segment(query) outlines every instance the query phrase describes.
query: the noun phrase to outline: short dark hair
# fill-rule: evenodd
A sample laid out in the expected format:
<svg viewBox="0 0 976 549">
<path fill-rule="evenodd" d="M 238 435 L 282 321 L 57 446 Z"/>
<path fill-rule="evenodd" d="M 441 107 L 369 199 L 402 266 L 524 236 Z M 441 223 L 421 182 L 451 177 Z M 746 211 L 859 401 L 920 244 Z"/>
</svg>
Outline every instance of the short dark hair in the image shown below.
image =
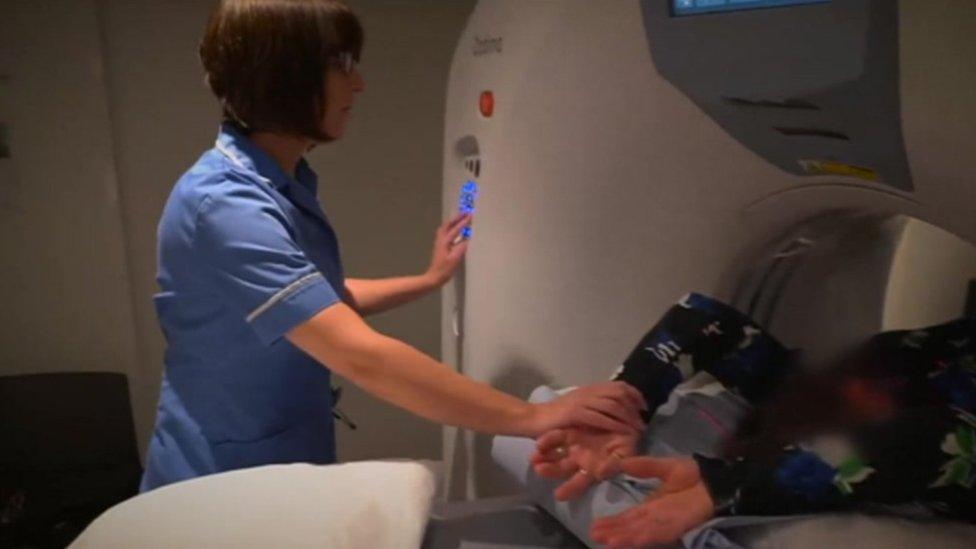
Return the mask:
<svg viewBox="0 0 976 549">
<path fill-rule="evenodd" d="M 357 62 L 360 58 L 364 37 L 361 24 L 346 4 L 339 0 L 221 0 L 211 15 L 199 48 L 200 57 L 206 73 L 206 82 L 221 103 L 224 118 L 240 126 L 246 131 L 273 131 L 309 137 L 318 141 L 330 141 L 322 127 L 325 96 L 325 73 L 330 60 L 341 54 L 350 53 Z"/>
</svg>

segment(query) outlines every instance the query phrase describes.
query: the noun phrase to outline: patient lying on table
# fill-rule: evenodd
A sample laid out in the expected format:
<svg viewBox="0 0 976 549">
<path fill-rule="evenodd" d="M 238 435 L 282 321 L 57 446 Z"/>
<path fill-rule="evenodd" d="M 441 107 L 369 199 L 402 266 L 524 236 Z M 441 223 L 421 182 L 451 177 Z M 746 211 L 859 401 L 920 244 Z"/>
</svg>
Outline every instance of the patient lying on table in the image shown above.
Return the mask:
<svg viewBox="0 0 976 549">
<path fill-rule="evenodd" d="M 881 333 L 838 365 L 813 372 L 791 372 L 796 357 L 744 315 L 708 297 L 691 294 L 675 305 L 632 351 L 615 377 L 641 390 L 651 410 L 663 414 L 673 390 L 693 375 L 711 376 L 724 388 L 753 406 L 750 416 L 729 429 L 721 456 L 635 457 L 639 435 L 619 435 L 576 428 L 553 431 L 539 438 L 532 461 L 538 476 L 566 479 L 556 492 L 558 500 L 576 499 L 595 483 L 619 474 L 658 479 L 661 484 L 644 502 L 620 514 L 594 521 L 590 537 L 613 548 L 672 542 L 712 517 L 724 515 L 776 515 L 865 509 L 911 503 L 940 515 L 976 522 L 976 319 L 968 318 L 922 330 Z M 717 426 L 729 418 L 712 417 Z"/>
</svg>

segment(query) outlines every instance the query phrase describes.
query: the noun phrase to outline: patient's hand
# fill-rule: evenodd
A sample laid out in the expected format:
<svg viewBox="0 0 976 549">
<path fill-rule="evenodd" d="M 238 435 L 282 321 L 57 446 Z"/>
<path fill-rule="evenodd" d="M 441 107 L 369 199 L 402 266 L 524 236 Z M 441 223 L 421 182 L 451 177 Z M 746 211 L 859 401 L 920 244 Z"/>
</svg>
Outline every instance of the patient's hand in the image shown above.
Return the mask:
<svg viewBox="0 0 976 549">
<path fill-rule="evenodd" d="M 616 463 L 618 471 L 637 477 L 661 479 L 661 487 L 640 504 L 618 515 L 597 519 L 589 532 L 593 540 L 606 545 L 610 549 L 640 547 L 677 541 L 687 532 L 710 519 L 714 514 L 714 503 L 701 477 L 697 463 L 691 458 L 659 458 L 639 457 L 622 460 Z"/>
<path fill-rule="evenodd" d="M 536 473 L 541 477 L 555 479 L 568 479 L 554 491 L 556 498 L 563 501 L 577 498 L 596 482 L 614 476 L 619 470 L 620 460 L 634 456 L 641 433 L 635 430 L 627 433 L 612 432 L 580 427 L 572 427 L 547 432 L 537 440 L 537 448 L 531 459 Z"/>
</svg>

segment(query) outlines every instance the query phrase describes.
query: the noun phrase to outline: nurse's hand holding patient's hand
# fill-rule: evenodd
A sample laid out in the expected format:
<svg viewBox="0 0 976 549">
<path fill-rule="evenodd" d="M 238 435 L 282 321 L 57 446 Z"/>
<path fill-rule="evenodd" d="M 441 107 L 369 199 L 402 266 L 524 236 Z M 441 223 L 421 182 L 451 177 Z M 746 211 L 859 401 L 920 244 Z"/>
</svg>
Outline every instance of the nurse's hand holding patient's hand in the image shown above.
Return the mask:
<svg viewBox="0 0 976 549">
<path fill-rule="evenodd" d="M 535 418 L 531 430 L 537 436 L 562 427 L 580 427 L 631 435 L 642 430 L 644 425 L 639 412 L 647 407 L 640 393 L 630 385 L 622 382 L 607 382 L 578 388 L 554 400 L 544 403 L 534 404 Z"/>
</svg>

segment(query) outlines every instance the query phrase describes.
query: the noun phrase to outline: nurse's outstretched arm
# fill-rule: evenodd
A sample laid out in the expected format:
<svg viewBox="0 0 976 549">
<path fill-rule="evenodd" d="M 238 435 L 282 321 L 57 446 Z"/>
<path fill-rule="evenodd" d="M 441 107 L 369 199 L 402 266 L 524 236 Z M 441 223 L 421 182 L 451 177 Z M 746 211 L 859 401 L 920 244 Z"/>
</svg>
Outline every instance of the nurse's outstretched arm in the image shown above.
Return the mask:
<svg viewBox="0 0 976 549">
<path fill-rule="evenodd" d="M 417 275 L 377 279 L 366 279 L 346 278 L 345 283 L 345 291 L 344 301 L 357 312 L 363 316 L 384 311 L 412 301 L 438 289 L 451 279 L 463 260 L 468 245 L 467 241 L 455 242 L 463 229 L 471 224 L 471 215 L 458 215 L 442 224 L 435 232 L 433 250 L 429 267 L 424 273 Z"/>
<path fill-rule="evenodd" d="M 638 392 L 625 383 L 611 382 L 582 387 L 556 400 L 540 404 L 531 404 L 464 376 L 399 340 L 380 334 L 367 325 L 356 312 L 346 305 L 338 302 L 289 332 L 286 338 L 318 361 L 373 395 L 427 419 L 443 424 L 454 425 L 486 433 L 535 437 L 551 429 L 571 425 L 581 425 L 621 432 L 630 432 L 644 427 L 638 411 L 645 405 Z"/>
</svg>

